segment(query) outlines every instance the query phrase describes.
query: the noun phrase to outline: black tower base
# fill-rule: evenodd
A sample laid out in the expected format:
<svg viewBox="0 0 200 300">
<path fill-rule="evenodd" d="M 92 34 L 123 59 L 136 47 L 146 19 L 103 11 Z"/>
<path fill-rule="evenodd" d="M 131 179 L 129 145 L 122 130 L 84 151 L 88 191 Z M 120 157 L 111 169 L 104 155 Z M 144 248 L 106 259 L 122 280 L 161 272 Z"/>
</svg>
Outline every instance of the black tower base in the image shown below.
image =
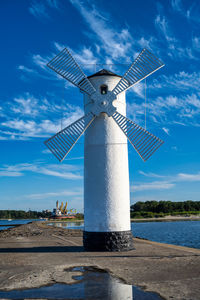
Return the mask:
<svg viewBox="0 0 200 300">
<path fill-rule="evenodd" d="M 132 232 L 130 231 L 105 232 L 90 232 L 84 231 L 83 234 L 83 241 L 84 249 L 87 251 L 128 251 L 134 249 L 133 244 L 133 239 Z"/>
</svg>

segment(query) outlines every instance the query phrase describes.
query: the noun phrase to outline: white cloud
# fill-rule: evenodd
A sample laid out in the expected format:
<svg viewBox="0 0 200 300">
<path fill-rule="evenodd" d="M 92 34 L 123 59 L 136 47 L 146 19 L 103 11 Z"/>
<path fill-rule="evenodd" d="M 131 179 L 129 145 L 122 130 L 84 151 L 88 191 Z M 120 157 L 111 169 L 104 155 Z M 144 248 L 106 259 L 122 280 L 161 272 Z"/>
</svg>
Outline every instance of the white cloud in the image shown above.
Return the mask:
<svg viewBox="0 0 200 300">
<path fill-rule="evenodd" d="M 35 73 L 35 70 L 28 68 L 22 65 L 19 65 L 18 68 L 19 70 L 23 70 L 24 72 L 31 73 Z"/>
<path fill-rule="evenodd" d="M 149 85 L 150 88 L 162 88 L 179 89 L 179 91 L 191 90 L 192 89 L 200 91 L 200 72 L 195 72 L 189 73 L 184 71 L 180 71 L 180 72 L 169 76 L 163 75 L 159 76 L 159 79 L 154 79 L 152 85 Z"/>
<path fill-rule="evenodd" d="M 164 132 L 168 135 L 170 135 L 169 132 L 170 130 L 168 128 L 164 127 L 162 128 Z"/>
<path fill-rule="evenodd" d="M 49 8 L 53 9 L 57 9 L 59 8 L 57 0 L 45 0 L 41 1 L 36 0 L 32 1 L 31 6 L 29 8 L 29 12 L 35 17 L 43 20 L 44 18 L 47 19 L 50 17 L 48 12 Z"/>
<path fill-rule="evenodd" d="M 185 13 L 185 15 L 189 22 L 193 22 L 198 23 L 200 22 L 200 16 L 199 5 L 198 1 L 197 3 L 192 2 L 192 4 L 187 10 Z"/>
<path fill-rule="evenodd" d="M 175 37 L 171 28 L 169 25 L 169 21 L 167 20 L 166 16 L 160 14 L 156 16 L 155 22 L 155 26 L 159 33 L 161 33 L 164 38 L 164 40 L 160 42 L 164 43 L 165 53 L 167 53 L 167 55 L 173 59 L 182 59 L 180 60 L 187 59 L 192 59 L 194 60 L 198 59 L 193 54 L 192 48 L 190 46 L 186 45 L 182 45 L 180 40 Z M 176 7 L 178 2 L 179 1 L 176 1 Z"/>
<path fill-rule="evenodd" d="M 160 76 L 158 80 L 153 80 L 153 83 L 147 87 L 147 102 L 146 107 L 147 115 L 147 119 L 156 123 L 156 122 L 164 125 L 163 128 L 167 128 L 167 125 L 172 124 L 177 124 L 193 126 L 200 126 L 199 122 L 200 108 L 200 73 L 195 72 L 190 74 L 183 72 L 178 73 L 173 76 L 166 76 L 164 75 Z M 132 100 L 132 94 L 127 96 L 129 101 L 127 105 L 127 111 L 129 116 L 135 121 L 141 123 L 141 127 L 144 121 L 145 103 L 144 98 L 141 103 L 142 91 L 140 88 L 141 94 L 136 93 L 140 99 Z M 156 94 L 159 93 L 160 95 L 160 89 L 162 89 L 164 95 L 155 97 L 151 96 L 152 93 Z"/>
<path fill-rule="evenodd" d="M 135 93 L 141 98 L 145 99 L 145 90 L 144 83 L 142 82 L 140 82 L 138 83 L 132 87 L 129 91 L 131 91 L 131 90 Z"/>
<path fill-rule="evenodd" d="M 148 173 L 141 171 L 139 171 L 140 174 L 148 178 L 159 178 L 163 179 L 159 181 L 145 182 L 140 182 L 135 184 L 131 186 L 131 191 L 134 192 L 138 192 L 146 190 L 155 190 L 170 189 L 176 186 L 176 184 L 180 183 L 181 182 L 196 182 L 200 181 L 200 172 L 196 173 L 197 174 L 180 173 L 170 176 L 165 176 L 153 173 Z"/>
<path fill-rule="evenodd" d="M 20 172 L 12 171 L 5 171 L 1 170 L 1 167 L 0 169 L 0 177 L 17 177 L 22 176 L 24 175 Z"/>
<path fill-rule="evenodd" d="M 185 181 L 189 182 L 187 181 L 191 182 L 200 181 L 200 173 L 194 174 L 180 173 L 177 175 L 177 179 L 180 181 Z"/>
<path fill-rule="evenodd" d="M 195 1 L 189 1 L 175 0 L 171 0 L 171 4 L 174 11 L 179 13 L 184 17 L 190 22 L 192 22 L 199 23 L 200 17 L 199 5 L 198 0 L 195 4 Z M 186 7 L 187 6 L 189 7 Z"/>
<path fill-rule="evenodd" d="M 173 9 L 176 11 L 181 12 L 182 10 L 182 0 L 171 0 L 171 4 Z"/>
<path fill-rule="evenodd" d="M 32 96 L 33 95 L 26 94 L 25 98 L 23 97 L 18 97 L 14 98 L 14 101 L 18 104 L 16 105 L 14 104 L 11 108 L 13 112 L 22 114 L 23 115 L 28 115 L 35 116 L 39 114 L 37 106 L 38 102 L 37 99 Z"/>
<path fill-rule="evenodd" d="M 14 98 L 14 101 L 5 104 L 4 110 L 7 111 L 7 105 L 9 105 L 9 114 L 5 115 L 4 119 L 1 124 L 2 128 L 6 129 L 0 131 L 1 135 L 1 139 L 11 138 L 20 139 L 24 139 L 38 137 L 46 137 L 57 132 L 61 130 L 61 116 L 62 118 L 62 123 L 63 127 L 66 127 L 84 115 L 83 110 L 78 106 L 67 104 L 63 107 L 64 106 L 55 103 L 54 100 L 48 100 L 45 98 L 38 99 L 31 95 L 27 93 L 25 95 Z"/>
<path fill-rule="evenodd" d="M 58 9 L 59 8 L 58 1 L 59 0 L 46 0 L 47 3 L 50 7 Z"/>
<path fill-rule="evenodd" d="M 31 8 L 30 6 L 29 11 L 34 17 L 39 18 L 49 18 L 49 16 L 45 5 L 43 4 L 45 3 L 34 2 L 31 4 Z"/>
<path fill-rule="evenodd" d="M 193 46 L 196 51 L 200 51 L 200 37 L 199 37 L 196 36 L 192 38 L 192 42 Z"/>
<path fill-rule="evenodd" d="M 48 149 L 45 149 L 41 151 L 43 152 L 41 153 L 46 154 L 50 154 L 52 152 Z"/>
<path fill-rule="evenodd" d="M 110 26 L 108 24 L 109 21 L 102 16 L 103 13 L 100 14 L 99 10 L 96 9 L 94 5 L 90 6 L 77 0 L 70 0 L 71 3 L 77 8 L 84 19 L 88 24 L 91 30 L 94 32 L 101 43 L 101 48 L 103 48 L 106 54 L 107 54 L 114 59 L 123 58 L 130 59 L 126 57 L 128 52 L 131 49 L 133 41 L 128 29 L 123 29 L 119 32 L 118 32 Z"/>
<path fill-rule="evenodd" d="M 160 175 L 153 173 L 150 172 L 148 173 L 141 171 L 139 171 L 139 175 L 140 174 L 146 177 L 157 178 L 162 178 L 165 176 L 161 175 Z"/>
<path fill-rule="evenodd" d="M 179 151 L 178 150 L 177 146 L 172 146 L 171 149 L 175 151 Z"/>
<path fill-rule="evenodd" d="M 75 199 L 82 196 L 83 198 L 83 194 L 82 190 L 75 191 L 63 190 L 64 191 L 53 192 L 43 193 L 33 194 L 25 195 L 22 197 L 29 199 L 41 199 L 52 198 L 64 196 L 73 197 L 73 199 Z"/>
<path fill-rule="evenodd" d="M 80 175 L 79 168 L 79 167 L 73 165 L 65 164 L 61 165 L 53 164 L 49 164 L 49 165 L 42 163 L 32 163 L 34 164 L 26 163 L 20 163 L 22 164 L 10 165 L 5 165 L 2 167 L 0 167 L 0 177 L 13 177 L 24 176 L 28 172 L 37 173 L 50 176 L 59 177 L 65 179 L 74 180 L 78 180 L 82 179 L 82 175 Z"/>
<path fill-rule="evenodd" d="M 42 168 L 38 170 L 39 171 L 37 172 L 42 174 L 56 177 L 60 177 L 60 178 L 73 180 L 82 179 L 82 176 L 78 174 L 75 174 L 71 172 L 61 171 L 63 170 L 58 171 L 54 170 L 51 170 L 47 168 Z"/>
<path fill-rule="evenodd" d="M 154 181 L 154 182 L 138 184 L 131 186 L 131 191 L 136 192 L 147 190 L 155 190 L 170 189 L 174 187 L 176 185 L 173 183 L 171 183 L 163 181 Z"/>
<path fill-rule="evenodd" d="M 159 30 L 167 41 L 168 42 L 174 42 L 177 40 L 173 37 L 168 25 L 168 21 L 167 21 L 165 16 L 163 16 L 157 15 L 155 21 L 156 28 Z"/>
<path fill-rule="evenodd" d="M 47 68 L 47 64 L 50 60 L 49 58 L 45 58 L 40 55 L 36 54 L 37 55 L 33 55 L 32 60 L 33 58 L 33 63 L 41 68 L 46 70 Z"/>
</svg>

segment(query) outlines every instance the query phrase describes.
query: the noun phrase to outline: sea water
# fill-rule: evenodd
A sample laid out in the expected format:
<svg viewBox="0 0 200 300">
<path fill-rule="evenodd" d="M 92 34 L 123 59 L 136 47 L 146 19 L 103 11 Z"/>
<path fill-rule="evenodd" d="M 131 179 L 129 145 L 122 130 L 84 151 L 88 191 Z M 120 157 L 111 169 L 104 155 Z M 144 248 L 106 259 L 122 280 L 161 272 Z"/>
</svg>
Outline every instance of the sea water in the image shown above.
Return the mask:
<svg viewBox="0 0 200 300">
<path fill-rule="evenodd" d="M 147 222 L 131 222 L 131 229 L 134 236 L 135 237 L 143 238 L 157 242 L 165 243 L 196 248 L 200 249 L 200 221 L 191 221 L 177 221 Z M 49 224 L 55 226 L 64 228 L 75 229 L 84 229 L 84 223 L 80 221 L 81 222 L 67 222 L 61 221 L 63 222 L 49 222 Z M 0 220 L 0 225 L 6 225 L 1 227 L 0 226 L 0 230 L 4 229 L 9 228 L 9 225 L 18 224 L 25 224 L 32 221 L 40 221 L 38 220 L 14 220 L 10 221 L 4 220 Z"/>
<path fill-rule="evenodd" d="M 200 221 L 186 221 L 177 221 L 147 222 L 131 222 L 131 229 L 134 236 L 135 237 L 143 238 L 157 242 L 177 245 L 189 247 L 196 248 L 200 249 Z M 54 223 L 48 223 L 54 226 L 65 228 L 74 229 L 84 229 L 84 222 L 56 222 Z"/>
</svg>

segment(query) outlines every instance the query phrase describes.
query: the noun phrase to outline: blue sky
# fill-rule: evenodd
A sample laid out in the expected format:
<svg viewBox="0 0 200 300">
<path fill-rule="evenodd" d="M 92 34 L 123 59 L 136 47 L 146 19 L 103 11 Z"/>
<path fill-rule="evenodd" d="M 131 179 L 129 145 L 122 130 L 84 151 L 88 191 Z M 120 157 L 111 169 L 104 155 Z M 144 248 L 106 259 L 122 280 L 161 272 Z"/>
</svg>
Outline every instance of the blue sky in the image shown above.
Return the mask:
<svg viewBox="0 0 200 300">
<path fill-rule="evenodd" d="M 84 114 L 82 96 L 77 88 L 70 84 L 46 67 L 47 62 L 65 47 L 69 49 L 86 74 L 90 75 L 104 67 L 122 75 L 136 56 L 143 48 L 147 48 L 164 62 L 166 66 L 147 78 L 147 130 L 164 140 L 164 144 L 145 164 L 129 144 L 129 160 L 131 195 L 131 202 L 150 200 L 169 200 L 174 201 L 199 200 L 200 172 L 200 57 L 200 8 L 199 1 L 173 0 L 162 1 L 146 0 L 125 1 L 85 0 L 23 0 L 17 1 L 7 0 L 0 3 L 1 62 L 0 115 L 0 209 L 52 209 L 57 201 L 68 201 L 70 208 L 83 209 L 83 139 L 82 137 L 61 165 L 45 147 L 43 141 Z M 127 116 L 144 128 L 145 94 L 144 81 L 127 91 Z"/>
</svg>

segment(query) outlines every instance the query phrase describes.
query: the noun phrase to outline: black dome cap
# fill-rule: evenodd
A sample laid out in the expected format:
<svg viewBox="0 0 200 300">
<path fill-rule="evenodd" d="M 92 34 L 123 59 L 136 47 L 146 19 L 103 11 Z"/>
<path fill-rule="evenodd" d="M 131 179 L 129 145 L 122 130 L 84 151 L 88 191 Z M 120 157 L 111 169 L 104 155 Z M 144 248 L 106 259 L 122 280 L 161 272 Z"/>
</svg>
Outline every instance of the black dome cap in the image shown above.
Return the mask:
<svg viewBox="0 0 200 300">
<path fill-rule="evenodd" d="M 98 72 L 87 77 L 87 78 L 91 78 L 97 76 L 110 76 L 123 77 L 112 72 L 105 69 L 103 69 L 99 71 Z"/>
</svg>

